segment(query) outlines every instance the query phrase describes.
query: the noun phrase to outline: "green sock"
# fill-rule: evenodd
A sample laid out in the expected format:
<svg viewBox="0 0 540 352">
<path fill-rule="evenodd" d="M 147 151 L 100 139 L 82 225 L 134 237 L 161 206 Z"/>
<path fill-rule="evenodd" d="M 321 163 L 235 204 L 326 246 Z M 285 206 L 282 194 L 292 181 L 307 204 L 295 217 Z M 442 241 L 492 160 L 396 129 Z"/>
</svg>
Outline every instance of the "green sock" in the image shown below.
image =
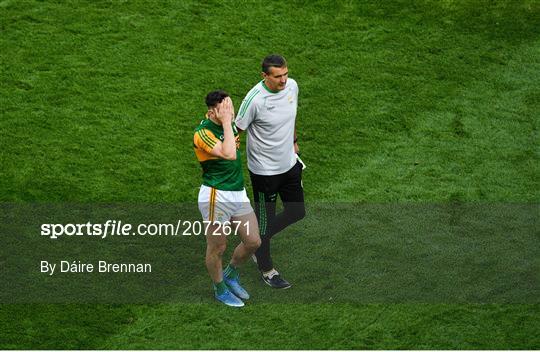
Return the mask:
<svg viewBox="0 0 540 352">
<path fill-rule="evenodd" d="M 222 281 L 216 284 L 215 282 L 213 285 L 214 289 L 218 296 L 226 292 L 228 289 L 226 285 L 223 280 Z"/>
<path fill-rule="evenodd" d="M 229 278 L 233 279 L 238 278 L 239 274 L 238 269 L 232 265 L 230 264 L 229 263 L 225 269 L 224 268 L 223 274 L 228 278 Z"/>
</svg>

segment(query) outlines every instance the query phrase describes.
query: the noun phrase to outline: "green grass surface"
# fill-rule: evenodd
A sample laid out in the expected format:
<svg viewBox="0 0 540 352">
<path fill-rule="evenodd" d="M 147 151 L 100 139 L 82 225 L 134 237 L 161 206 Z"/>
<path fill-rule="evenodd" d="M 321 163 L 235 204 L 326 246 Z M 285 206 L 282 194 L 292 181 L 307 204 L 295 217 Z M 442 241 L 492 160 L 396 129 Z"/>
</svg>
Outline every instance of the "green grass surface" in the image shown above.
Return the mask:
<svg viewBox="0 0 540 352">
<path fill-rule="evenodd" d="M 531 349 L 539 345 L 540 341 L 538 333 L 539 315 L 538 305 L 425 305 L 421 304 L 365 305 L 340 304 L 294 305 L 289 304 L 251 305 L 241 310 L 233 310 L 210 304 L 183 305 L 118 306 L 82 305 L 31 305 L 10 307 L 10 314 L 17 314 L 17 325 L 2 324 L 4 335 L 1 348 L 78 349 L 104 348 L 110 349 L 275 349 L 277 344 L 282 349 L 492 349 L 496 348 Z M 14 319 L 1 310 L 0 315 L 3 322 Z"/>
<path fill-rule="evenodd" d="M 291 76 L 297 80 L 301 91 L 298 118 L 299 142 L 307 168 L 304 179 L 307 203 L 341 201 L 390 204 L 463 202 L 472 203 L 529 203 L 536 207 L 539 199 L 540 31 L 540 3 L 536 1 L 409 1 L 367 2 L 345 1 L 233 2 L 205 1 L 0 1 L 0 200 L 4 202 L 186 202 L 196 200 L 201 172 L 191 149 L 193 129 L 205 112 L 203 95 L 217 87 L 229 91 L 237 108 L 246 92 L 259 80 L 260 59 L 273 51 L 287 56 Z M 202 291 L 209 303 L 150 305 L 0 305 L 0 348 L 131 348 L 354 349 L 358 348 L 513 349 L 540 349 L 539 304 L 530 304 L 349 304 L 252 304 L 238 312 L 210 302 L 210 291 Z M 332 272 L 332 250 L 326 259 L 308 257 L 314 239 L 306 236 L 276 239 L 283 250 L 275 254 L 287 275 L 302 278 L 303 270 L 323 260 Z M 538 222 L 534 220 L 531 248 L 538 248 Z M 299 251 L 291 254 L 285 249 L 290 242 Z M 202 256 L 196 276 L 204 276 Z M 300 224 L 282 236 L 302 229 Z M 322 237 L 321 244 L 334 242 Z M 366 254 L 358 247 L 358 258 Z M 538 275 L 530 277 L 537 285 Z"/>
</svg>

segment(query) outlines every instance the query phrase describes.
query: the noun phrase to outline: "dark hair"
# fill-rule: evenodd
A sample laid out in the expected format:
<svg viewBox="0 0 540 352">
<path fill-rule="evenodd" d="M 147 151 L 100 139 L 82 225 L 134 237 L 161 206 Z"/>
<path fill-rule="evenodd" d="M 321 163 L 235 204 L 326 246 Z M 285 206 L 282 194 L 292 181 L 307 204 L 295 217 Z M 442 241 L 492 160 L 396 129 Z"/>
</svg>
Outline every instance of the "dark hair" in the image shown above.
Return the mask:
<svg viewBox="0 0 540 352">
<path fill-rule="evenodd" d="M 214 107 L 215 106 L 221 102 L 227 97 L 229 97 L 228 93 L 222 90 L 218 90 L 208 93 L 205 99 L 206 104 L 208 108 Z"/>
<path fill-rule="evenodd" d="M 280 55 L 274 54 L 272 54 L 265 57 L 262 62 L 262 71 L 265 73 L 269 73 L 270 66 L 271 67 L 277 67 L 281 68 L 287 66 L 287 63 L 284 57 Z"/>
</svg>

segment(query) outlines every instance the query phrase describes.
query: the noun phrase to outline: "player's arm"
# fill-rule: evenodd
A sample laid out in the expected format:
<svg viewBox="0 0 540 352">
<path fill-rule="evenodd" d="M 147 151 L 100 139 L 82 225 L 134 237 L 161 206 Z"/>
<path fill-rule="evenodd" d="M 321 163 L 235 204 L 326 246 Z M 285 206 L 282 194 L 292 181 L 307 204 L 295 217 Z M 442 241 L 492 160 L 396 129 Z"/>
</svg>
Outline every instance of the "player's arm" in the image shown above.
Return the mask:
<svg viewBox="0 0 540 352">
<path fill-rule="evenodd" d="M 222 159 L 231 160 L 236 160 L 236 143 L 232 127 L 232 118 L 234 111 L 229 97 L 227 102 L 225 100 L 214 109 L 213 109 L 208 113 L 223 123 L 224 136 L 223 141 L 220 141 L 210 130 L 204 129 L 197 131 L 194 138 L 194 144 L 199 148 L 211 155 Z"/>
<path fill-rule="evenodd" d="M 222 155 L 214 155 L 228 160 L 236 160 L 236 143 L 232 126 L 232 121 L 234 117 L 234 110 L 233 106 L 232 101 L 230 97 L 226 97 L 216 108 L 216 115 L 217 119 L 221 121 L 223 127 L 224 133 L 224 138 L 223 142 L 218 142 L 214 148 L 218 150 L 214 151 Z"/>
<path fill-rule="evenodd" d="M 294 151 L 297 155 L 299 152 L 299 147 L 297 141 L 297 137 L 296 122 L 296 118 L 295 120 L 294 135 L 293 139 L 294 138 L 293 142 L 294 144 Z M 297 102 L 298 100 L 299 94 L 299 90 L 298 86 L 295 81 L 296 87 L 297 88 L 296 91 L 297 92 L 296 94 Z"/>
<path fill-rule="evenodd" d="M 224 127 L 224 141 L 222 142 L 218 140 L 212 149 L 208 150 L 208 152 L 210 155 L 218 157 L 222 159 L 229 160 L 236 160 L 236 147 L 234 144 L 234 150 L 231 150 L 227 142 L 227 131 Z M 232 128 L 229 124 L 229 128 L 232 135 Z M 235 144 L 234 140 L 234 136 L 232 136 L 233 142 Z"/>
<path fill-rule="evenodd" d="M 296 128 L 295 126 L 294 133 L 294 142 L 293 140 L 294 146 L 294 151 L 297 155 L 299 152 L 299 148 L 297 142 L 297 135 Z"/>
</svg>

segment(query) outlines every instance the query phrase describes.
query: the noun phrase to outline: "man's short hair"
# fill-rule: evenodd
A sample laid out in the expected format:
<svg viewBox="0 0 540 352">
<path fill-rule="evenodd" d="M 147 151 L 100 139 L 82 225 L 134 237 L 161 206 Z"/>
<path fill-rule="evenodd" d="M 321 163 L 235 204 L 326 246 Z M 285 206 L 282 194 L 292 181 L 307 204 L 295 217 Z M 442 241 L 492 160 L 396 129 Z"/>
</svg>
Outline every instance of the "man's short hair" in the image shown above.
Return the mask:
<svg viewBox="0 0 540 352">
<path fill-rule="evenodd" d="M 263 72 L 268 74 L 269 72 L 270 67 L 277 67 L 281 68 L 287 66 L 287 63 L 284 57 L 280 55 L 274 54 L 272 54 L 265 57 L 262 62 L 262 70 Z"/>
<path fill-rule="evenodd" d="M 207 107 L 210 108 L 214 107 L 218 104 L 222 102 L 226 97 L 229 97 L 229 94 L 223 90 L 216 90 L 207 94 L 206 98 L 205 99 Z"/>
</svg>

